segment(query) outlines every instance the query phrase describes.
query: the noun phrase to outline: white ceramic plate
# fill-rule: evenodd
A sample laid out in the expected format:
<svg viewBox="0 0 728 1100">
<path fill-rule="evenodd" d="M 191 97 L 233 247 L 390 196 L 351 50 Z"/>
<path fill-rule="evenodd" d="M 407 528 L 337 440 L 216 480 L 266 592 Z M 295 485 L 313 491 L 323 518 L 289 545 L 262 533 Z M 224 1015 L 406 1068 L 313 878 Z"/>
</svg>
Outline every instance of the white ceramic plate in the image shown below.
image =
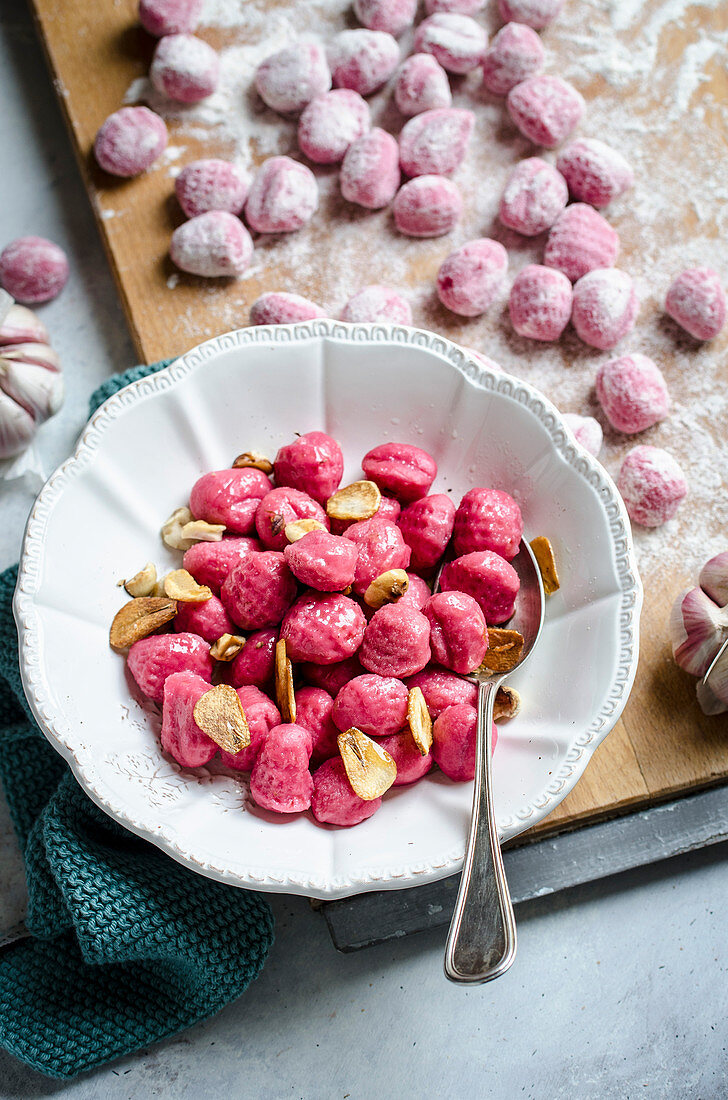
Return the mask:
<svg viewBox="0 0 728 1100">
<path fill-rule="evenodd" d="M 205 470 L 228 467 L 234 455 L 247 448 L 271 454 L 295 432 L 323 429 L 341 441 L 347 462 L 344 480 L 360 476 L 359 458 L 374 445 L 388 439 L 414 442 L 434 454 L 440 470 L 434 489 L 460 495 L 480 483 L 509 490 L 522 504 L 527 538 L 546 533 L 554 544 L 563 588 L 549 600 L 543 637 L 525 669 L 511 679 L 524 698 L 523 714 L 501 729 L 494 764 L 498 826 L 509 839 L 544 818 L 574 786 L 593 752 L 624 708 L 636 670 L 641 593 L 624 506 L 603 467 L 578 446 L 551 404 L 534 389 L 506 375 L 492 373 L 447 340 L 419 330 L 318 321 L 293 327 L 250 328 L 210 340 L 164 370 L 117 393 L 93 416 L 72 456 L 43 488 L 28 522 L 15 602 L 24 687 L 37 721 L 91 798 L 112 817 L 196 871 L 234 884 L 331 898 L 365 890 L 408 886 L 450 875 L 462 864 L 472 785 L 451 783 L 438 770 L 413 787 L 390 790 L 379 813 L 352 830 L 318 826 L 307 813 L 286 819 L 261 812 L 249 803 L 244 778 L 207 769 L 183 771 L 161 753 L 149 714 L 131 699 L 123 660 L 108 648 L 108 627 L 122 600 L 116 582 L 152 558 L 163 572 L 179 561 L 159 540 L 159 526 Z"/>
</svg>

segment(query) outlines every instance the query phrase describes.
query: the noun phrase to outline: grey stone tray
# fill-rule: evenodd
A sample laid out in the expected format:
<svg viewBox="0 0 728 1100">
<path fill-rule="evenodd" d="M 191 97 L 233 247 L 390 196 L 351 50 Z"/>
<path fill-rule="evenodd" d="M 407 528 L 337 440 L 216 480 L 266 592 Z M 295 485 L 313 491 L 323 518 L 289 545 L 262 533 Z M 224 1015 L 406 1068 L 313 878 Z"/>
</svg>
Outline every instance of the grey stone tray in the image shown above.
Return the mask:
<svg viewBox="0 0 728 1100">
<path fill-rule="evenodd" d="M 504 862 L 514 904 L 659 861 L 728 839 L 728 787 L 720 786 L 641 811 L 504 850 Z M 381 943 L 387 940 L 449 924 L 460 876 L 408 889 L 373 892 L 320 904 L 335 948 L 347 953 Z"/>
<path fill-rule="evenodd" d="M 507 849 L 503 855 L 514 904 L 519 903 L 728 840 L 728 786 L 719 786 L 635 813 Z M 312 904 L 323 913 L 335 948 L 343 952 L 351 952 L 396 938 L 449 924 L 458 884 L 458 875 L 411 889 L 367 893 L 340 900 Z M 17 902 L 0 908 L 0 949 L 29 935 L 21 918 L 24 907 L 24 877 L 19 853 L 4 866 L 7 887 Z"/>
</svg>

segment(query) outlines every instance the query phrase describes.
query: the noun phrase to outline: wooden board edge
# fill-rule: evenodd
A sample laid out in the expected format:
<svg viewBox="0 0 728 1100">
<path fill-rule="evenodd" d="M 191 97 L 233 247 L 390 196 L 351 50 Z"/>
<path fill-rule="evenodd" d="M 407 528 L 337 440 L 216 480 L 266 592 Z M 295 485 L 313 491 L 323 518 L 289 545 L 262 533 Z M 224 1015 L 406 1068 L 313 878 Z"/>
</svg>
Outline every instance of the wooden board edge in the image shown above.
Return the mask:
<svg viewBox="0 0 728 1100">
<path fill-rule="evenodd" d="M 131 304 L 119 272 L 114 261 L 113 254 L 99 206 L 94 200 L 95 189 L 88 170 L 87 160 L 78 140 L 76 128 L 67 96 L 63 92 L 64 82 L 55 59 L 51 44 L 51 35 L 46 34 L 43 13 L 37 0 L 29 0 L 37 36 L 47 63 L 56 94 L 71 142 L 74 155 L 91 207 L 110 270 L 120 297 L 122 307 L 129 331 L 141 362 L 146 364 L 152 362 L 146 352 L 142 335 L 135 323 Z"/>
</svg>

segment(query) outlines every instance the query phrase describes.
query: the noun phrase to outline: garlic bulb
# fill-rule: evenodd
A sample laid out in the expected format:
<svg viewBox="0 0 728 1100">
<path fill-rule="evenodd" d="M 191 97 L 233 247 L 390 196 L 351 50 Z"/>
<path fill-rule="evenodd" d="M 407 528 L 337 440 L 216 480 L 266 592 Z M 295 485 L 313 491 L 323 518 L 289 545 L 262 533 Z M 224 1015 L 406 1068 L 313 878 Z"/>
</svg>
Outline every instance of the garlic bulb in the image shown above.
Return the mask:
<svg viewBox="0 0 728 1100">
<path fill-rule="evenodd" d="M 728 648 L 723 652 L 712 670 L 707 685 L 702 680 L 728 636 L 728 552 L 724 552 L 711 559 L 703 568 L 700 575 L 700 586 L 681 593 L 674 603 L 670 618 L 670 633 L 674 659 L 679 666 L 692 675 L 701 679 L 697 687 L 698 702 L 706 715 L 714 715 L 728 710 Z"/>
<path fill-rule="evenodd" d="M 64 386 L 58 357 L 49 345 L 47 331 L 32 311 L 24 307 L 12 304 L 0 321 L 0 459 L 18 454 L 30 444 L 39 425 L 57 412 L 63 402 Z"/>
</svg>

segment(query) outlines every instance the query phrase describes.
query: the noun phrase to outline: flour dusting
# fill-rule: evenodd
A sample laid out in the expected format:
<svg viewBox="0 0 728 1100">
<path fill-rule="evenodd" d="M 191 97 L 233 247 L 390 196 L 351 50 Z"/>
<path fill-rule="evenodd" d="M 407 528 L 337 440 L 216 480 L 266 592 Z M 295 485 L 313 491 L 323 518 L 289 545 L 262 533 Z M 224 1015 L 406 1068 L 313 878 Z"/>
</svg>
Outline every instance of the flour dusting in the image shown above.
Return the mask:
<svg viewBox="0 0 728 1100">
<path fill-rule="evenodd" d="M 337 169 L 312 166 L 320 188 L 319 210 L 310 226 L 295 234 L 258 238 L 252 266 L 232 289 L 208 284 L 195 293 L 207 312 L 206 335 L 247 323 L 249 304 L 264 290 L 294 291 L 321 304 L 334 317 L 359 287 L 380 282 L 398 289 L 411 303 L 416 325 L 438 331 L 497 360 L 507 370 L 537 386 L 564 411 L 597 416 L 604 429 L 603 463 L 615 477 L 624 454 L 638 442 L 663 447 L 678 459 L 689 481 L 689 494 L 676 519 L 654 531 L 634 528 L 642 575 L 657 582 L 658 574 L 690 580 L 704 560 L 728 545 L 728 429 L 728 388 L 725 374 L 726 334 L 705 345 L 691 339 L 663 314 L 664 295 L 674 276 L 687 266 L 712 266 L 727 280 L 728 187 L 724 179 L 728 115 L 725 74 L 728 63 L 728 5 L 719 0 L 569 0 L 557 21 L 541 35 L 546 51 L 546 72 L 569 79 L 587 100 L 587 110 L 576 134 L 606 141 L 625 156 L 635 171 L 635 187 L 602 212 L 622 238 L 618 265 L 631 274 L 641 301 L 636 327 L 612 353 L 597 353 L 580 342 L 571 329 L 555 345 L 539 345 L 514 334 L 504 298 L 483 317 L 467 322 L 441 307 L 434 292 L 434 276 L 445 255 L 469 239 L 491 235 L 508 248 L 510 280 L 527 264 L 542 261 L 545 234 L 529 239 L 505 228 L 496 217 L 500 198 L 511 168 L 524 157 L 537 155 L 554 164 L 557 155 L 534 148 L 516 132 L 501 100 L 483 91 L 478 74 L 452 78 L 453 105 L 475 110 L 476 123 L 467 158 L 454 177 L 464 196 L 465 212 L 456 229 L 445 239 L 414 240 L 395 233 L 390 210 L 368 212 L 346 203 L 340 196 Z M 349 0 L 207 0 L 200 35 L 222 41 L 220 87 L 205 101 L 188 107 L 162 99 L 147 81 L 134 81 L 125 102 L 146 102 L 170 123 L 175 154 L 168 155 L 162 169 L 170 175 L 185 159 L 171 159 L 189 141 L 205 141 L 210 156 L 225 156 L 251 168 L 275 153 L 297 156 L 296 123 L 267 109 L 252 88 L 255 69 L 265 57 L 302 37 L 324 40 L 352 25 Z M 621 436 L 609 427 L 597 406 L 592 384 L 598 366 L 613 355 L 640 352 L 656 360 L 666 378 L 675 408 L 670 418 L 636 437 Z M 397 135 L 406 120 L 393 105 L 390 85 L 369 99 L 373 123 Z M 177 324 L 192 345 L 200 339 L 199 309 L 180 309 Z M 403 58 L 411 51 L 412 31 L 399 38 Z M 492 13 L 479 16 L 491 35 L 498 28 Z M 169 294 L 185 285 L 185 276 L 168 280 Z"/>
</svg>

